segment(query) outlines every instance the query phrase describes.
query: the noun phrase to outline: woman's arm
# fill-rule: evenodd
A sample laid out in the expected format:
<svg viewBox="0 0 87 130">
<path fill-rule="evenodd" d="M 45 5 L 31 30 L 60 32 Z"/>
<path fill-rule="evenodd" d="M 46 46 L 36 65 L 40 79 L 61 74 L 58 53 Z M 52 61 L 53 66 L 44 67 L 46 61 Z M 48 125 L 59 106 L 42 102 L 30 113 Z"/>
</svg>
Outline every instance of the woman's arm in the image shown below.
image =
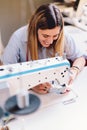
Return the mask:
<svg viewBox="0 0 87 130">
<path fill-rule="evenodd" d="M 70 70 L 72 74 L 71 74 L 69 83 L 70 85 L 77 76 L 80 72 L 80 70 L 81 72 L 84 67 L 86 63 L 86 61 L 84 57 L 80 57 L 76 59 L 75 60 L 72 65 L 70 69 Z"/>
<path fill-rule="evenodd" d="M 4 64 L 8 64 L 17 63 L 18 59 L 18 52 L 19 46 L 19 42 L 15 34 L 13 34 L 10 39 L 6 47 L 5 48 L 3 53 L 1 57 L 1 62 Z"/>
<path fill-rule="evenodd" d="M 26 60 L 26 48 L 27 44 L 26 46 L 27 42 L 27 26 L 24 26 L 20 28 L 14 32 L 10 38 L 8 43 L 4 50 L 3 55 L 1 57 L 1 62 L 4 64 L 12 64 L 20 62 L 25 62 Z"/>
</svg>

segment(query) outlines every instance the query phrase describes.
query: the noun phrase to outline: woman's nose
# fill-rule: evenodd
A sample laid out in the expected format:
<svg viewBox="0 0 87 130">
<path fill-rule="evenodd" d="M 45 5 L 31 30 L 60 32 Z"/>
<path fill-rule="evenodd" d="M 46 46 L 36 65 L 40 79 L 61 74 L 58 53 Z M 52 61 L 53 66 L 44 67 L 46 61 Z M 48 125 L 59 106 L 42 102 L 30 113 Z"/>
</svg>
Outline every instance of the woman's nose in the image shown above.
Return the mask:
<svg viewBox="0 0 87 130">
<path fill-rule="evenodd" d="M 48 43 L 52 44 L 53 42 L 53 38 L 51 37 L 50 36 L 47 40 Z"/>
</svg>

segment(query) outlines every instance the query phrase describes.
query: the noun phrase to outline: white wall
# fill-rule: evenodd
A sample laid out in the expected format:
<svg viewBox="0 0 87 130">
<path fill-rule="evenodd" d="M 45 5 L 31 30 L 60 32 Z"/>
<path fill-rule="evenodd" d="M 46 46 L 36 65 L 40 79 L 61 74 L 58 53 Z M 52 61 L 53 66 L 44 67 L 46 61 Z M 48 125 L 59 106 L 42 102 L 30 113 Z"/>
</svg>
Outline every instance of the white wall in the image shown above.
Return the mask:
<svg viewBox="0 0 87 130">
<path fill-rule="evenodd" d="M 0 0 L 0 28 L 2 41 L 4 46 L 6 46 L 11 35 L 16 29 L 26 24 L 31 16 L 32 12 L 33 11 L 40 5 L 43 3 L 48 3 L 54 1 L 52 0 Z M 30 5 L 31 3 L 32 5 L 32 6 Z"/>
</svg>

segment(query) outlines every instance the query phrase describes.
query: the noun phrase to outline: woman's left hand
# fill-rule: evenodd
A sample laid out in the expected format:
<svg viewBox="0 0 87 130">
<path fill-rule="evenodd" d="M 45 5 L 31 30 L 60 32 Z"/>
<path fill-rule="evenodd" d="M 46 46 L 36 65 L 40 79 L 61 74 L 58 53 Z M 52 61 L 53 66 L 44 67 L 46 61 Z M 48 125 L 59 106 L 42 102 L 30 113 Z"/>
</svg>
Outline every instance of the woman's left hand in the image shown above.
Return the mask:
<svg viewBox="0 0 87 130">
<path fill-rule="evenodd" d="M 72 67 L 70 68 L 70 72 L 71 74 L 70 75 L 69 84 L 73 84 L 72 83 L 77 76 L 78 74 L 78 70 L 77 70 Z"/>
</svg>

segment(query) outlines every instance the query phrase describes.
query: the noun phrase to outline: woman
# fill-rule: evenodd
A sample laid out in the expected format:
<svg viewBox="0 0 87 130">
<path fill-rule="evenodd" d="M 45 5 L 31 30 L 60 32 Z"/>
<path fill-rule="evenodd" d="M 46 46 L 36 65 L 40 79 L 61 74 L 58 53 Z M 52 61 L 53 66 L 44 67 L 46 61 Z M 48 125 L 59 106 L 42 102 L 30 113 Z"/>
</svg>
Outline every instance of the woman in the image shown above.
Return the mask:
<svg viewBox="0 0 87 130">
<path fill-rule="evenodd" d="M 36 60 L 50 57 L 54 57 L 57 54 L 61 56 L 65 53 L 66 53 L 66 57 L 73 62 L 71 69 L 72 75 L 70 78 L 70 82 L 68 83 L 72 83 L 72 82 L 76 77 L 80 71 L 81 71 L 85 64 L 85 59 L 82 55 L 77 46 L 75 42 L 69 34 L 65 31 L 64 30 L 64 25 L 62 16 L 58 8 L 58 7 L 53 4 L 45 4 L 47 5 L 42 5 L 39 7 L 31 18 L 29 25 L 27 25 L 19 29 L 15 32 L 14 33 L 10 39 L 10 40 L 7 46 L 1 59 L 2 63 L 5 64 L 10 64 L 19 62 L 23 62 L 31 60 Z M 34 87 L 33 90 L 39 93 L 47 93 L 51 86 L 49 83 L 45 83 Z"/>
</svg>

